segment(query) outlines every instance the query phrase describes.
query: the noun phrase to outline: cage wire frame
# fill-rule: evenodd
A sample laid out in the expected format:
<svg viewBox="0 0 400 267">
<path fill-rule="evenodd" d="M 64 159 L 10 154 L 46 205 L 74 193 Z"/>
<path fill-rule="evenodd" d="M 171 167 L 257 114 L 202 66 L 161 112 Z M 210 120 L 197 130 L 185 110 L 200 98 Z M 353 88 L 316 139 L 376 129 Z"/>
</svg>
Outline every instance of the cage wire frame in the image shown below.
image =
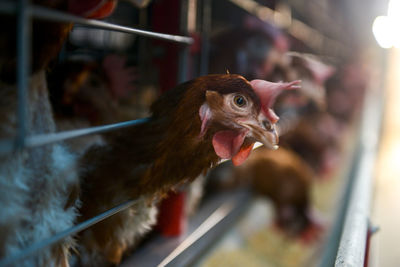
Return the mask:
<svg viewBox="0 0 400 267">
<path fill-rule="evenodd" d="M 30 4 L 28 0 L 19 0 L 15 2 L 9 0 L 0 2 L 0 14 L 16 14 L 17 20 L 17 79 L 18 105 L 16 110 L 18 125 L 16 137 L 10 140 L 0 140 L 0 154 L 4 155 L 18 150 L 39 146 L 92 134 L 115 130 L 140 124 L 150 120 L 147 118 L 88 128 L 31 136 L 26 136 L 26 111 L 28 79 L 30 57 L 29 53 L 30 35 L 28 28 L 31 18 L 40 18 L 60 22 L 71 22 L 90 27 L 133 34 L 188 45 L 195 41 L 191 37 L 167 34 L 143 30 L 91 19 L 86 19 L 62 12 Z M 371 167 L 378 144 L 379 132 L 382 110 L 382 98 L 374 94 L 365 96 L 367 104 L 363 111 L 360 146 L 360 161 L 357 165 L 356 184 L 349 190 L 351 198 L 345 201 L 349 208 L 345 213 L 345 219 L 341 233 L 340 244 L 333 253 L 328 251 L 328 255 L 337 252 L 335 266 L 359 266 L 363 265 L 366 243 L 366 232 L 369 228 L 368 223 L 372 181 L 371 175 L 372 169 Z M 68 236 L 75 234 L 109 217 L 134 205 L 137 200 L 129 200 L 106 211 L 84 222 L 78 224 L 26 248 L 15 254 L 0 260 L 0 267 L 8 266 L 62 240 Z M 323 262 L 321 266 L 328 262 L 333 263 L 329 260 Z M 374 128 L 377 132 L 370 132 Z M 168 257 L 165 261 L 172 261 Z"/>
<path fill-rule="evenodd" d="M 0 140 L 0 154 L 4 155 L 15 151 L 62 141 L 87 135 L 96 134 L 128 127 L 140 124 L 149 120 L 149 118 L 134 120 L 99 126 L 60 132 L 30 136 L 26 136 L 26 116 L 27 94 L 30 58 L 29 47 L 31 41 L 29 27 L 32 18 L 39 18 L 57 22 L 71 22 L 89 27 L 132 34 L 176 43 L 186 45 L 190 45 L 194 42 L 193 38 L 185 36 L 167 34 L 139 29 L 91 19 L 86 19 L 59 11 L 35 5 L 30 4 L 28 0 L 18 0 L 18 2 L 8 1 L 2 1 L 0 4 L 0 14 L 15 14 L 17 23 L 17 108 L 16 112 L 17 116 L 17 132 L 14 139 L 4 140 Z M 0 266 L 8 266 L 60 241 L 69 236 L 77 233 L 113 215 L 130 207 L 135 204 L 138 200 L 129 200 L 114 207 L 88 220 L 78 224 L 39 242 L 31 245 L 15 254 L 0 260 Z"/>
</svg>

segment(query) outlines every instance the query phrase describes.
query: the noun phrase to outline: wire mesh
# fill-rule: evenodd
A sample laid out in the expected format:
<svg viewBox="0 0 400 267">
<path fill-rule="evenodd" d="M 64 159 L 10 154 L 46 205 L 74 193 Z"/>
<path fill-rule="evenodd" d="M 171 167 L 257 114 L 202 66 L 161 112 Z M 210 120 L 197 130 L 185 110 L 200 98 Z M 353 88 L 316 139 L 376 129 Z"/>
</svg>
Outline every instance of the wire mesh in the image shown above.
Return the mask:
<svg viewBox="0 0 400 267">
<path fill-rule="evenodd" d="M 26 118 L 27 92 L 30 60 L 29 47 L 31 43 L 30 36 L 30 21 L 32 17 L 45 19 L 60 22 L 72 22 L 90 27 L 139 35 L 151 38 L 161 39 L 167 41 L 189 45 L 193 43 L 193 39 L 190 37 L 160 33 L 122 26 L 106 22 L 82 18 L 69 14 L 35 5 L 29 5 L 29 0 L 19 0 L 18 2 L 8 1 L 2 1 L 0 4 L 0 13 L 7 14 L 16 14 L 17 20 L 17 88 L 18 95 L 17 106 L 17 119 L 18 129 L 14 140 L 0 140 L 0 154 L 6 154 L 18 149 L 40 146 L 73 138 L 77 138 L 86 135 L 102 133 L 132 126 L 144 123 L 150 119 L 146 118 L 107 125 L 54 133 L 26 137 Z M 130 207 L 135 204 L 138 200 L 129 200 L 94 217 L 28 247 L 15 254 L 0 260 L 0 266 L 5 266 L 14 265 L 17 261 L 25 258 L 43 249 L 56 243 L 69 236 L 77 233 L 109 217 Z"/>
</svg>

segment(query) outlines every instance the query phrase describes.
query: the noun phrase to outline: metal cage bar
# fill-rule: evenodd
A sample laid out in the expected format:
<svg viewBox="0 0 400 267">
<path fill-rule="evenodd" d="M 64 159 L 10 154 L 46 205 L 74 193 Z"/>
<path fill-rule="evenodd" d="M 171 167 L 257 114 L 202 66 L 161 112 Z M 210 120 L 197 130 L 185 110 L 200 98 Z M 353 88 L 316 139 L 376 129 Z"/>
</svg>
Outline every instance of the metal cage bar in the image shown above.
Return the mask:
<svg viewBox="0 0 400 267">
<path fill-rule="evenodd" d="M 336 52 L 336 54 L 347 54 L 348 50 L 346 46 L 340 42 L 323 35 L 322 33 L 299 20 L 292 17 L 290 13 L 288 14 L 277 11 L 260 4 L 254 0 L 227 0 L 229 1 L 238 7 L 253 15 L 263 21 L 267 21 L 285 30 L 290 34 L 301 41 L 312 49 L 320 53 L 328 51 L 331 52 Z"/>
<path fill-rule="evenodd" d="M 0 13 L 11 14 L 16 14 L 18 27 L 17 40 L 18 68 L 17 73 L 18 77 L 18 107 L 17 111 L 18 131 L 15 140 L 0 140 L 0 154 L 13 152 L 16 148 L 20 149 L 44 145 L 86 135 L 100 133 L 137 125 L 145 122 L 149 120 L 148 118 L 141 119 L 101 126 L 62 132 L 26 137 L 26 120 L 27 92 L 29 69 L 30 22 L 31 17 L 46 19 L 61 22 L 72 22 L 90 27 L 139 35 L 189 45 L 193 43 L 193 39 L 189 37 L 152 32 L 95 20 L 85 19 L 72 15 L 38 6 L 30 5 L 28 0 L 21 0 L 17 3 L 10 1 L 2 1 L 0 4 Z M 0 266 L 8 266 L 62 240 L 67 237 L 77 233 L 109 217 L 130 207 L 135 204 L 138 200 L 129 200 L 94 217 L 30 246 L 15 254 L 0 260 Z"/>
<path fill-rule="evenodd" d="M 17 71 L 17 102 L 17 134 L 14 145 L 18 149 L 24 148 L 26 133 L 26 119 L 27 93 L 29 66 L 29 62 L 30 54 L 29 56 L 30 34 L 30 19 L 29 12 L 27 12 L 28 0 L 18 0 L 17 19 L 17 66 L 19 67 Z"/>
<path fill-rule="evenodd" d="M 66 13 L 35 5 L 30 5 L 26 7 L 25 12 L 30 13 L 32 17 L 46 19 L 59 22 L 71 22 L 91 27 L 133 34 L 135 34 L 152 38 L 189 45 L 193 43 L 193 38 L 184 36 L 174 35 L 143 30 L 131 27 L 127 27 L 114 24 L 102 21 L 90 19 L 86 19 Z M 0 4 L 0 12 L 7 13 L 15 13 L 17 10 L 17 5 L 12 2 L 7 1 Z"/>
<path fill-rule="evenodd" d="M 134 120 L 112 124 L 81 129 L 66 131 L 55 133 L 37 135 L 25 138 L 25 143 L 24 147 L 28 148 L 33 147 L 44 145 L 65 140 L 79 137 L 87 135 L 94 134 L 102 133 L 141 124 L 149 121 L 149 118 L 144 118 L 142 119 Z M 0 140 L 0 154 L 4 154 L 12 152 L 14 150 L 14 146 L 12 145 L 12 141 L 8 140 Z"/>
<path fill-rule="evenodd" d="M 39 136 L 26 137 L 25 117 L 26 111 L 26 93 L 29 61 L 28 46 L 30 42 L 29 35 L 29 20 L 30 16 L 61 22 L 72 22 L 90 27 L 139 35 L 189 45 L 193 43 L 193 38 L 189 37 L 159 33 L 132 28 L 96 20 L 86 19 L 62 12 L 34 5 L 28 5 L 27 0 L 21 0 L 19 4 L 9 1 L 0 2 L 0 12 L 11 14 L 17 13 L 18 17 L 18 66 L 18 108 L 17 112 L 18 124 L 18 132 L 15 140 L 0 140 L 0 154 L 10 153 L 16 149 L 21 149 L 25 147 L 31 147 L 38 146 L 86 135 L 100 133 L 134 125 L 146 121 L 142 120 L 118 123 L 114 124 L 57 133 L 38 135 Z"/>
<path fill-rule="evenodd" d="M 372 82 L 372 86 L 366 96 L 364 110 L 362 116 L 362 120 L 360 138 L 360 157 L 358 167 L 354 176 L 354 183 L 352 187 L 351 195 L 345 217 L 343 229 L 337 254 L 335 264 L 336 267 L 353 266 L 364 266 L 364 262 L 366 255 L 366 247 L 369 225 L 370 207 L 372 191 L 372 182 L 375 159 L 378 146 L 381 124 L 383 100 L 381 93 L 377 90 L 378 84 Z"/>
</svg>

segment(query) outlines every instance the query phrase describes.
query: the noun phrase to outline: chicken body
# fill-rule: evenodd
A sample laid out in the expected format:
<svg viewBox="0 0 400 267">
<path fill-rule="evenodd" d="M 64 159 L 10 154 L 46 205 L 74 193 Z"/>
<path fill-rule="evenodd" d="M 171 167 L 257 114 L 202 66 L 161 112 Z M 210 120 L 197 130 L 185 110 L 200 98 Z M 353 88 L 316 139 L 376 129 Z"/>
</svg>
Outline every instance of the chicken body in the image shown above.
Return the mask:
<svg viewBox="0 0 400 267">
<path fill-rule="evenodd" d="M 240 164 L 249 156 L 254 141 L 259 141 L 271 148 L 276 145 L 277 135 L 274 126 L 276 120 L 270 107 L 279 91 L 297 87 L 298 82 L 276 84 L 258 80 L 249 82 L 239 75 L 208 75 L 183 84 L 168 92 L 152 105 L 152 116 L 145 123 L 110 134 L 106 137 L 107 143 L 102 146 L 94 146 L 85 154 L 80 163 L 80 173 L 82 180 L 82 207 L 80 211 L 84 220 L 129 199 L 139 199 L 139 210 L 135 206 L 96 225 L 82 234 L 83 249 L 93 256 L 89 263 L 99 266 L 99 262 L 94 263 L 93 259 L 102 257 L 110 263 L 118 263 L 124 251 L 134 243 L 135 239 L 143 234 L 143 229 L 149 229 L 153 221 L 153 204 L 169 190 L 179 184 L 193 179 L 214 165 L 222 158 L 231 158 L 235 164 Z M 149 210 L 143 209 L 147 205 Z M 134 224 L 127 224 L 134 220 Z"/>
<path fill-rule="evenodd" d="M 287 54 L 287 63 L 275 69 L 273 80 L 278 80 L 292 78 L 302 79 L 302 89 L 295 92 L 289 92 L 281 95 L 277 102 L 275 107 L 282 118 L 278 126 L 281 137 L 282 146 L 288 148 L 297 153 L 314 170 L 318 177 L 329 173 L 329 169 L 332 169 L 337 157 L 338 141 L 339 134 L 341 130 L 338 124 L 335 120 L 326 110 L 327 104 L 326 90 L 324 83 L 335 73 L 335 68 L 322 62 L 319 58 L 311 55 L 291 52 Z"/>
<path fill-rule="evenodd" d="M 292 151 L 280 148 L 276 151 L 270 151 L 264 148 L 260 148 L 253 152 L 245 163 L 234 171 L 234 176 L 239 182 L 248 181 L 255 192 L 262 196 L 266 197 L 272 201 L 274 206 L 277 226 L 290 236 L 300 236 L 309 230 L 316 233 L 317 228 L 310 215 L 310 194 L 313 177 L 313 172 L 303 160 Z M 313 236 L 303 236 L 306 238 L 313 238 Z"/>
<path fill-rule="evenodd" d="M 52 144 L 41 147 L 16 152 L 10 155 L 1 156 L 0 165 L 0 204 L 2 208 L 0 219 L 0 256 L 5 257 L 16 253 L 20 250 L 64 230 L 73 225 L 76 215 L 75 201 L 69 202 L 70 193 L 77 192 L 79 182 L 76 169 L 74 156 L 61 144 Z M 40 71 L 31 77 L 29 84 L 27 112 L 27 134 L 31 135 L 55 132 L 55 126 L 47 93 L 47 88 L 44 71 Z M 1 124 L 0 129 L 0 135 L 2 139 L 12 138 L 16 132 L 16 88 L 12 85 L 1 84 L 0 111 Z M 68 251 L 73 242 L 72 237 L 24 260 L 16 262 L 14 266 L 68 266 Z"/>
<path fill-rule="evenodd" d="M 343 132 L 343 128 L 328 112 L 320 112 L 308 115 L 300 119 L 296 126 L 294 128 L 281 138 L 282 146 L 290 149 L 296 152 L 313 170 L 317 175 L 317 177 L 325 177 L 330 174 L 338 162 L 340 149 L 340 139 Z"/>
<path fill-rule="evenodd" d="M 3 208 L 1 212 L 0 221 L 1 240 L 0 253 L 1 258 L 10 256 L 31 245 L 55 234 L 72 226 L 76 217 L 75 200 L 68 204 L 68 199 L 71 192 L 78 192 L 79 182 L 76 170 L 75 159 L 62 144 L 53 144 L 16 152 L 10 155 L 1 156 L 0 167 L 0 204 Z M 48 97 L 45 69 L 49 63 L 57 54 L 64 40 L 71 28 L 71 24 L 55 23 L 34 20 L 32 26 L 33 37 L 31 50 L 32 56 L 31 74 L 28 78 L 26 127 L 27 135 L 31 135 L 56 132 L 55 125 Z M 16 88 L 15 84 L 16 76 L 16 37 L 15 16 L 0 16 L 1 30 L 0 37 L 0 83 L 1 105 L 0 109 L 1 125 L 0 135 L 2 139 L 10 139 L 15 137 L 17 126 L 17 120 L 16 116 L 17 104 Z M 71 237 L 66 240 L 24 260 L 16 262 L 14 266 L 68 266 L 68 251 L 73 242 Z M 35 3 L 61 9 L 66 8 L 66 1 L 35 1 Z"/>
</svg>

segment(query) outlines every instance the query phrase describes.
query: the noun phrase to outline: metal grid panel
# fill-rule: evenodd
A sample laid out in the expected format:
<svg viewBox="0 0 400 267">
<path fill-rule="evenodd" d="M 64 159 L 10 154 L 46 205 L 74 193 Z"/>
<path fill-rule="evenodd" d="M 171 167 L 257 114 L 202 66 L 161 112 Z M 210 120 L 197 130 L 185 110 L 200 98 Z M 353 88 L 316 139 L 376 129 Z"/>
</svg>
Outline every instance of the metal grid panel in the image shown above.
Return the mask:
<svg viewBox="0 0 400 267">
<path fill-rule="evenodd" d="M 193 38 L 189 37 L 155 32 L 143 30 L 131 27 L 127 27 L 115 24 L 97 20 L 91 19 L 86 19 L 76 16 L 55 10 L 35 5 L 29 5 L 25 4 L 23 8 L 16 8 L 19 7 L 16 3 L 7 1 L 0 4 L 0 12 L 11 14 L 16 13 L 23 12 L 24 16 L 45 19 L 58 22 L 73 22 L 73 23 L 101 29 L 121 32 L 135 34 L 147 37 L 173 42 L 189 45 L 193 43 Z"/>
<path fill-rule="evenodd" d="M 14 144 L 12 140 L 0 140 L 0 154 L 8 153 L 16 149 L 21 149 L 25 147 L 30 147 L 37 146 L 90 134 L 94 134 L 131 126 L 143 122 L 142 120 L 119 123 L 100 127 L 96 127 L 47 135 L 34 136 L 26 138 L 26 128 L 25 124 L 26 106 L 26 92 L 29 61 L 30 56 L 28 52 L 30 41 L 29 21 L 31 17 L 40 18 L 61 22 L 72 22 L 90 27 L 139 35 L 189 45 L 193 43 L 193 38 L 189 37 L 159 33 L 132 28 L 96 20 L 89 19 L 85 19 L 58 11 L 34 5 L 28 5 L 28 0 L 21 0 L 17 3 L 7 1 L 0 3 L 0 12 L 11 14 L 16 13 L 18 17 L 18 99 L 18 109 L 17 113 L 18 123 L 18 132 Z"/>
<path fill-rule="evenodd" d="M 47 19 L 48 20 L 62 22 L 71 22 L 95 28 L 99 28 L 107 30 L 135 34 L 147 37 L 152 38 L 189 45 L 193 43 L 193 38 L 184 36 L 166 34 L 142 30 L 130 27 L 126 27 L 101 21 L 89 19 L 85 19 L 58 11 L 34 5 L 29 5 L 27 0 L 21 0 L 17 3 L 7 1 L 0 3 L 0 12 L 8 14 L 16 13 L 18 17 L 18 45 L 17 49 L 18 65 L 18 82 L 17 86 L 18 90 L 18 108 L 17 112 L 18 124 L 18 132 L 15 140 L 0 140 L 0 154 L 11 153 L 13 150 L 42 145 L 90 134 L 94 134 L 131 126 L 140 123 L 144 122 L 144 120 L 133 121 L 114 124 L 105 126 L 95 127 L 73 131 L 62 132 L 45 135 L 26 137 L 26 122 L 25 118 L 26 114 L 26 103 L 27 105 L 26 95 L 27 79 L 29 71 L 29 49 L 30 39 L 29 22 L 31 17 Z"/>
<path fill-rule="evenodd" d="M 26 137 L 26 116 L 27 92 L 30 56 L 29 52 L 30 38 L 30 21 L 32 17 L 61 22 L 72 22 L 90 27 L 139 35 L 151 38 L 160 39 L 167 41 L 189 45 L 193 43 L 193 38 L 183 36 L 160 33 L 142 30 L 130 27 L 126 27 L 106 22 L 82 18 L 58 11 L 34 5 L 29 5 L 29 0 L 19 0 L 18 3 L 10 1 L 4 1 L 0 3 L 0 13 L 11 14 L 17 14 L 17 81 L 18 99 L 17 118 L 18 122 L 17 133 L 15 140 L 0 140 L 0 154 L 5 154 L 16 150 L 48 144 L 82 136 L 116 130 L 146 122 L 148 118 L 82 129 Z M 0 260 L 0 266 L 8 266 L 62 240 L 67 237 L 83 230 L 105 219 L 134 205 L 138 201 L 134 200 L 129 200 L 94 217 L 88 220 L 63 231 L 47 239 L 32 245 L 9 257 Z"/>
<path fill-rule="evenodd" d="M 17 112 L 18 124 L 18 132 L 15 140 L 0 140 L 0 153 L 8 153 L 18 148 L 38 146 L 81 136 L 115 130 L 145 122 L 147 119 L 119 123 L 115 124 L 37 136 L 27 137 L 25 133 L 26 93 L 29 59 L 28 47 L 30 42 L 29 29 L 29 20 L 33 17 L 38 17 L 56 21 L 73 22 L 91 27 L 140 35 L 152 38 L 162 39 L 168 41 L 186 44 L 191 44 L 193 39 L 188 37 L 158 33 L 117 25 L 100 21 L 84 19 L 71 15 L 37 6 L 29 6 L 26 0 L 19 0 L 18 4 L 8 1 L 0 3 L 0 12 L 7 13 L 16 13 L 18 18 L 18 108 Z M 363 259 L 365 243 L 365 237 L 368 221 L 367 222 L 370 193 L 370 177 L 365 178 L 365 171 L 361 171 L 356 181 L 362 185 L 354 187 L 359 188 L 352 198 L 348 211 L 338 255 L 336 266 L 357 266 Z M 89 220 L 68 229 L 48 239 L 33 245 L 17 254 L 11 256 L 0 261 L 0 266 L 7 266 L 61 240 L 66 237 L 83 230 L 133 205 L 136 201 L 130 200 L 115 207 Z M 367 154 L 362 166 L 371 166 L 372 159 L 371 154 L 376 148 L 376 136 L 366 135 L 362 141 L 363 151 Z M 365 131 L 370 133 L 371 126 Z M 372 123 L 379 123 L 379 118 Z M 362 214 L 355 212 L 362 210 Z M 371 127 L 375 130 L 380 127 Z"/>
</svg>

